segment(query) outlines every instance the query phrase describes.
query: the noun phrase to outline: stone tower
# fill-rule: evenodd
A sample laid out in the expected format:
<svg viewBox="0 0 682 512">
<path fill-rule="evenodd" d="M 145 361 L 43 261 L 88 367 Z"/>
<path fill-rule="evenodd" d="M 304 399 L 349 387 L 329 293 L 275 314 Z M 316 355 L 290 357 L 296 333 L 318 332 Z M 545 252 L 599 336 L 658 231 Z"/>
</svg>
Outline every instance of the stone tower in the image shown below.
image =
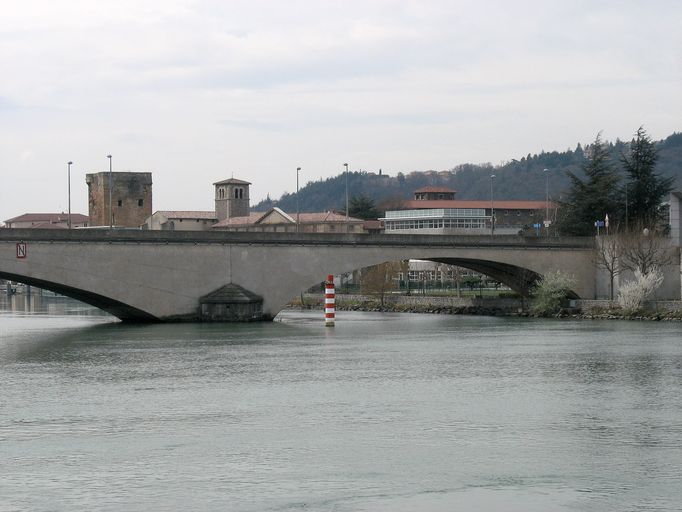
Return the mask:
<svg viewBox="0 0 682 512">
<path fill-rule="evenodd" d="M 218 221 L 224 220 L 228 218 L 248 216 L 250 207 L 249 194 L 249 188 L 250 182 L 232 178 L 214 183 L 215 189 L 215 210 Z"/>
<path fill-rule="evenodd" d="M 111 211 L 114 226 L 123 227 L 140 227 L 152 213 L 152 173 L 144 172 L 112 172 L 111 177 Z M 86 174 L 86 182 L 88 187 L 90 226 L 109 226 L 110 205 L 109 200 L 109 171 Z"/>
</svg>

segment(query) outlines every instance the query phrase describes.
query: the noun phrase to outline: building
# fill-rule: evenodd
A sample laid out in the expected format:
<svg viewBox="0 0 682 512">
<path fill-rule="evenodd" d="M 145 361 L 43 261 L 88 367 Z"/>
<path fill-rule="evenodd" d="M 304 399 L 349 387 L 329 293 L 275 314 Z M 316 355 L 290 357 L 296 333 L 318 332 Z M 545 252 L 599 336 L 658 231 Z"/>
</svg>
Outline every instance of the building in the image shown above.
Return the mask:
<svg viewBox="0 0 682 512">
<path fill-rule="evenodd" d="M 209 231 L 218 220 L 214 211 L 157 211 L 147 218 L 141 229 L 152 230 L 198 231 Z"/>
<path fill-rule="evenodd" d="M 279 208 L 272 208 L 264 212 L 250 212 L 250 182 L 233 178 L 213 183 L 214 191 L 215 211 L 158 211 L 146 218 L 142 224 L 142 229 L 157 230 L 203 231 L 208 230 L 261 232 L 343 233 L 348 232 L 352 233 L 381 232 L 381 224 L 377 220 L 373 223 L 355 218 L 349 218 L 331 211 L 315 213 L 288 214 Z"/>
<path fill-rule="evenodd" d="M 152 213 L 152 174 L 145 172 L 101 172 L 86 174 L 86 182 L 88 186 L 89 214 L 91 226 L 107 226 L 111 224 L 120 227 L 140 227 Z M 111 193 L 108 185 L 111 177 Z"/>
<path fill-rule="evenodd" d="M 4 221 L 5 228 L 22 228 L 45 229 L 68 229 L 69 214 L 63 213 L 27 213 Z M 87 227 L 89 224 L 89 218 L 83 214 L 75 213 L 71 213 L 71 227 L 76 228 Z"/>
<path fill-rule="evenodd" d="M 315 213 L 288 214 L 279 208 L 274 207 L 265 212 L 254 212 L 244 216 L 227 218 L 213 225 L 213 230 L 232 231 L 267 232 L 336 233 L 364 233 L 364 220 L 351 217 L 347 219 L 345 215 L 341 215 L 331 211 Z"/>
<path fill-rule="evenodd" d="M 218 221 L 223 221 L 226 219 L 236 217 L 245 217 L 249 215 L 250 204 L 249 195 L 249 182 L 233 178 L 214 183 L 215 191 L 215 213 Z"/>
<path fill-rule="evenodd" d="M 494 220 L 494 234 L 518 234 L 521 230 L 543 223 L 548 212 L 551 216 L 555 206 L 545 201 L 496 200 L 455 200 L 456 190 L 440 187 L 426 187 L 415 191 L 413 200 L 404 202 L 405 209 L 399 210 L 387 211 L 383 219 L 386 233 L 443 234 L 469 234 L 473 235 L 490 234 L 493 230 L 493 218 Z"/>
</svg>

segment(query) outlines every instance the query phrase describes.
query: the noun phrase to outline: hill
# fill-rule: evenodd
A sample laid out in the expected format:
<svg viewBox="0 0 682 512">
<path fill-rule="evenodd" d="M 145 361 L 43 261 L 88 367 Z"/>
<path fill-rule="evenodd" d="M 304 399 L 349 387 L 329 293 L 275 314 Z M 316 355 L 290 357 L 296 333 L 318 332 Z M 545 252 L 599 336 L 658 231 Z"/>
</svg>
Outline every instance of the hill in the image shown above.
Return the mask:
<svg viewBox="0 0 682 512">
<path fill-rule="evenodd" d="M 412 198 L 414 190 L 428 185 L 448 187 L 457 190 L 457 199 L 490 199 L 490 176 L 494 173 L 494 198 L 499 199 L 545 200 L 547 182 L 544 168 L 549 170 L 549 190 L 551 199 L 561 199 L 562 193 L 570 186 L 566 171 L 572 171 L 581 177 L 585 154 L 579 143 L 575 148 L 560 152 L 544 152 L 515 159 L 497 166 L 489 164 L 462 164 L 445 171 L 417 171 L 406 174 L 399 172 L 394 177 L 382 172 L 350 172 L 348 176 L 349 197 L 364 195 L 374 200 L 381 209 L 394 208 L 403 200 Z M 346 177 L 343 173 L 334 177 L 307 183 L 299 192 L 300 208 L 302 212 L 333 210 L 342 211 L 345 207 L 345 195 Z M 682 133 L 676 133 L 657 143 L 659 155 L 656 171 L 664 176 L 674 176 L 676 189 L 682 188 Z M 273 206 L 278 206 L 288 212 L 296 211 L 296 193 L 288 193 L 275 200 L 269 198 L 253 206 L 253 211 L 262 211 Z M 619 140 L 609 145 L 614 167 L 620 168 L 619 156 L 627 149 L 627 143 Z"/>
</svg>

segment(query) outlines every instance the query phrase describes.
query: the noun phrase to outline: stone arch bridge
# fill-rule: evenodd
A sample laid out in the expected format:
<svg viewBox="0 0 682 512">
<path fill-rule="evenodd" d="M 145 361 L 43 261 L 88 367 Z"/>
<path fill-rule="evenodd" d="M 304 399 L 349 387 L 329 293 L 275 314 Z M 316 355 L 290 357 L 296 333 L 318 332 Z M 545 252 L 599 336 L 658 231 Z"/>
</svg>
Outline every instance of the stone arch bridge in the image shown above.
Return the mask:
<svg viewBox="0 0 682 512">
<path fill-rule="evenodd" d="M 591 298 L 595 296 L 596 269 L 593 260 L 593 238 L 526 238 L 518 236 L 465 236 L 188 232 L 121 230 L 42 230 L 0 229 L 0 277 L 55 291 L 101 308 L 126 321 L 190 321 L 202 319 L 201 300 L 231 284 L 250 297 L 262 297 L 262 318 L 271 319 L 292 299 L 330 274 L 336 275 L 383 262 L 410 259 L 421 259 L 462 266 L 488 275 L 519 291 L 525 291 L 539 276 L 558 269 L 575 277 L 575 297 Z"/>
</svg>

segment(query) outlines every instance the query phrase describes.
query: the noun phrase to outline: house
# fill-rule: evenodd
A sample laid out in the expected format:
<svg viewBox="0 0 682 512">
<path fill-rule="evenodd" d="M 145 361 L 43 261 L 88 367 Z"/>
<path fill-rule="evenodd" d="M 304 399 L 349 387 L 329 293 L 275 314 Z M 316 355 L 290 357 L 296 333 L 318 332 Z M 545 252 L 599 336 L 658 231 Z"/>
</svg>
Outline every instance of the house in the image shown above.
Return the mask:
<svg viewBox="0 0 682 512">
<path fill-rule="evenodd" d="M 226 218 L 213 225 L 212 229 L 226 231 L 274 232 L 327 233 L 364 233 L 363 225 L 365 221 L 332 212 L 288 214 L 279 208 L 274 207 L 265 212 L 253 212 L 248 215 L 244 216 Z"/>
<path fill-rule="evenodd" d="M 208 231 L 218 220 L 214 211 L 169 211 L 165 210 L 155 212 L 147 218 L 141 229 L 152 230 L 196 231 Z"/>
<path fill-rule="evenodd" d="M 21 228 L 44 229 L 68 229 L 69 217 L 69 213 L 27 213 L 4 221 L 5 228 Z M 77 228 L 89 226 L 89 217 L 85 215 L 77 213 L 71 213 L 71 228 Z"/>
</svg>

